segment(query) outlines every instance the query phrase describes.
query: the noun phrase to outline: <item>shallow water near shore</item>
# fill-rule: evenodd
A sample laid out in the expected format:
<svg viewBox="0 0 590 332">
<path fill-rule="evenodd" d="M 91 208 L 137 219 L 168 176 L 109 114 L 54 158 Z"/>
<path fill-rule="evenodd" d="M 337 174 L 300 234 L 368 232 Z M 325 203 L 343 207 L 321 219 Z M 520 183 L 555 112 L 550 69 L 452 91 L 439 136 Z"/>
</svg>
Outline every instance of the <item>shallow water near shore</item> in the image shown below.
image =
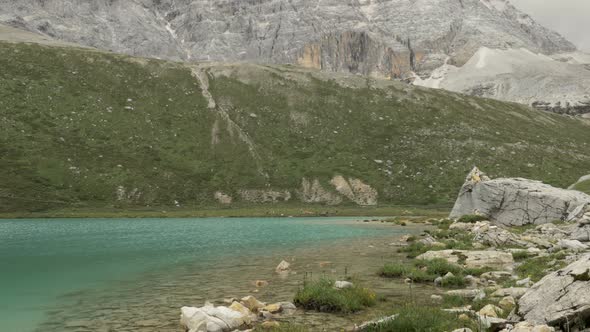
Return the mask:
<svg viewBox="0 0 590 332">
<path fill-rule="evenodd" d="M 254 295 L 263 301 L 291 301 L 298 287 L 302 285 L 304 276 L 315 278 L 325 275 L 335 279 L 351 276 L 387 297 L 389 301 L 368 312 L 345 316 L 300 312 L 289 319 L 296 323 L 327 331 L 351 325 L 387 309 L 393 302 L 402 302 L 427 290 L 423 287 L 410 290 L 398 281 L 379 279 L 375 273 L 384 262 L 401 259 L 392 244 L 400 235 L 420 232 L 420 227 L 402 227 L 384 223 L 362 223 L 359 218 L 217 218 L 195 219 L 68 219 L 0 220 L 0 330 L 13 332 L 52 331 L 179 331 L 179 307 L 186 305 L 201 306 L 207 300 L 221 305 L 224 298 Z M 282 279 L 274 273 L 274 268 L 283 259 L 292 263 L 293 273 Z M 257 289 L 254 280 L 267 280 L 268 286 Z"/>
</svg>

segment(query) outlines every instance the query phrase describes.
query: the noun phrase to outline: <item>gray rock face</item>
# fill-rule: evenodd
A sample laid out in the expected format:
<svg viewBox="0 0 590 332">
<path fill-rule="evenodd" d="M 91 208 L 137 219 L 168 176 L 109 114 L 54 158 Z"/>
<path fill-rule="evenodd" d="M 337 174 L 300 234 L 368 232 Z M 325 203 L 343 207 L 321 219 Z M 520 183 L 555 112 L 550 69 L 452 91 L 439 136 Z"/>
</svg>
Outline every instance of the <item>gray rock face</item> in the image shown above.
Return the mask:
<svg viewBox="0 0 590 332">
<path fill-rule="evenodd" d="M 294 63 L 328 70 L 380 75 L 387 77 L 407 77 L 411 71 L 425 74 L 447 62 L 461 66 L 482 46 L 502 49 L 523 47 L 532 51 L 545 54 L 573 51 L 575 47 L 562 37 L 536 23 L 527 15 L 520 12 L 506 0 L 364 0 L 354 1 L 326 0 L 321 2 L 309 0 L 112 0 L 43 0 L 0 0 L 0 22 L 63 40 L 135 55 L 188 60 L 243 61 L 281 63 Z"/>
<path fill-rule="evenodd" d="M 590 317 L 590 254 L 586 254 L 578 260 L 561 270 L 551 273 L 530 288 L 518 302 L 518 314 L 527 321 L 537 324 L 562 325 L 575 322 L 576 318 L 584 320 Z"/>
<path fill-rule="evenodd" d="M 491 180 L 483 175 L 476 167 L 468 176 L 460 191 L 458 198 L 451 213 L 450 218 L 456 219 L 464 215 L 475 214 L 485 215 L 493 221 L 500 224 L 509 225 L 543 224 L 555 221 L 568 219 L 573 212 L 578 211 L 580 206 L 590 205 L 590 196 L 586 194 L 576 191 L 556 188 L 536 181 L 519 178 L 503 178 Z"/>
<path fill-rule="evenodd" d="M 590 78 L 590 62 L 585 62 L 590 56 L 574 53 L 575 46 L 556 33 L 541 26 L 529 16 L 519 11 L 506 0 L 364 0 L 352 1 L 330 0 L 319 1 L 309 0 L 88 0 L 0 0 L 0 23 L 39 33 L 46 37 L 128 54 L 176 60 L 273 63 L 289 63 L 328 71 L 357 73 L 377 77 L 406 79 L 418 84 L 476 95 L 528 104 L 542 110 L 571 114 L 584 114 L 590 112 L 589 86 Z M 486 62 L 482 58 L 487 49 L 498 56 Z M 505 55 L 504 51 L 518 53 Z"/>
</svg>

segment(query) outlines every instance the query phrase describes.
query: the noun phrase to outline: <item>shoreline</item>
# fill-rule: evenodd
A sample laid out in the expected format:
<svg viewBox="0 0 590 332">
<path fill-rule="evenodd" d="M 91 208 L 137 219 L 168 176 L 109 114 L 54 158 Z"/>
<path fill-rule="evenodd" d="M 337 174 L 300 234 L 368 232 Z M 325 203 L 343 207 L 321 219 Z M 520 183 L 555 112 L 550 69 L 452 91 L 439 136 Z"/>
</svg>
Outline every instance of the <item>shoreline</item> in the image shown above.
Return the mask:
<svg viewBox="0 0 590 332">
<path fill-rule="evenodd" d="M 225 218 L 268 217 L 383 217 L 390 217 L 394 216 L 407 217 L 442 218 L 447 216 L 452 208 L 446 205 L 426 206 L 415 205 L 409 206 L 400 205 L 382 206 L 330 206 L 276 205 L 259 205 L 257 206 L 209 207 L 172 208 L 167 207 L 144 209 L 90 208 L 53 210 L 33 212 L 0 212 L 0 220 L 9 219 L 92 218 L 200 218 L 221 217 Z"/>
</svg>

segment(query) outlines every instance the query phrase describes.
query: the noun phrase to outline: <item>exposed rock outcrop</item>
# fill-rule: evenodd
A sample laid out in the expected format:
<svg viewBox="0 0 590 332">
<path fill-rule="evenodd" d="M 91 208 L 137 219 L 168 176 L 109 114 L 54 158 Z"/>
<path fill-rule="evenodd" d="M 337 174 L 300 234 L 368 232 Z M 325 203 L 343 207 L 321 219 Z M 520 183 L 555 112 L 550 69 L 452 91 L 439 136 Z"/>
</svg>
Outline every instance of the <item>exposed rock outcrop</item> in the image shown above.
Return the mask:
<svg viewBox="0 0 590 332">
<path fill-rule="evenodd" d="M 583 212 L 583 207 L 590 204 L 590 196 L 581 192 L 557 188 L 536 181 L 519 178 L 509 178 L 489 179 L 475 167 L 469 174 L 461 189 L 457 200 L 451 213 L 450 218 L 456 219 L 464 215 L 477 214 L 486 216 L 496 223 L 508 225 L 544 224 L 559 220 L 565 220 L 578 217 L 574 214 Z"/>
<path fill-rule="evenodd" d="M 575 262 L 562 269 L 547 275 L 527 291 L 518 302 L 518 315 L 527 321 L 537 324 L 559 325 L 573 327 L 576 322 L 586 322 L 590 317 L 590 254 L 586 254 Z"/>
<path fill-rule="evenodd" d="M 247 202 L 256 203 L 268 203 L 285 202 L 291 200 L 291 193 L 286 190 L 282 191 L 270 190 L 239 190 L 238 192 L 242 200 Z"/>
<path fill-rule="evenodd" d="M 349 178 L 348 181 L 342 176 L 336 176 L 332 178 L 331 183 L 335 188 L 337 192 L 359 205 L 376 205 L 377 203 L 378 192 L 370 186 L 362 182 L 361 180 L 353 178 Z"/>
<path fill-rule="evenodd" d="M 489 267 L 507 270 L 511 270 L 513 266 L 514 262 L 512 255 L 509 253 L 489 250 L 485 251 L 449 250 L 448 250 L 442 250 L 438 251 L 429 251 L 418 256 L 417 259 L 423 259 L 430 260 L 439 258 L 444 259 L 451 263 L 460 264 L 472 268 L 478 268 Z"/>
<path fill-rule="evenodd" d="M 538 24 L 529 16 L 519 11 L 506 0 L 471 0 L 451 1 L 423 0 L 418 4 L 413 0 L 355 1 L 351 2 L 296 0 L 287 1 L 189 0 L 128 1 L 124 0 L 65 1 L 59 0 L 0 0 L 0 22 L 61 40 L 129 54 L 178 60 L 274 63 L 290 63 L 332 71 L 357 73 L 387 78 L 438 77 L 437 72 L 449 65 L 460 67 L 471 62 L 476 67 L 466 65 L 467 77 L 461 74 L 457 80 L 466 85 L 453 84 L 452 76 L 439 87 L 513 101 L 537 101 L 537 107 L 562 112 L 579 113 L 588 111 L 589 105 L 570 98 L 558 105 L 556 100 L 573 87 L 584 87 L 584 83 L 552 71 L 540 81 L 534 66 L 526 66 L 532 61 L 525 61 L 524 70 L 503 69 L 511 64 L 504 60 L 500 71 L 485 75 L 476 53 L 482 49 L 525 51 L 551 61 L 547 54 L 572 52 L 576 47 L 556 33 Z M 560 89 L 564 89 L 546 99 L 536 98 L 535 91 Z M 578 68 L 559 60 L 552 61 L 564 67 Z"/>
<path fill-rule="evenodd" d="M 342 197 L 325 189 L 317 178 L 311 181 L 303 177 L 300 191 L 298 193 L 299 198 L 302 202 L 309 203 L 323 203 L 327 204 L 332 205 L 340 204 L 342 201 Z"/>
</svg>

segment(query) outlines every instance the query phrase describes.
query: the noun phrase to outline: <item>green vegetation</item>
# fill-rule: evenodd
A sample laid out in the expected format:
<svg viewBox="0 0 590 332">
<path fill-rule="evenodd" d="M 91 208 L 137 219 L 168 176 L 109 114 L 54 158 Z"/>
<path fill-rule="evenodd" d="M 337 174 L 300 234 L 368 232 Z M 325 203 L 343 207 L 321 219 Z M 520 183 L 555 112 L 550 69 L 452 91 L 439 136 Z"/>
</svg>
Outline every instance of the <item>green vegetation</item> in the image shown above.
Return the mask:
<svg viewBox="0 0 590 332">
<path fill-rule="evenodd" d="M 465 269 L 457 265 L 450 263 L 443 259 L 433 259 L 431 260 L 418 260 L 411 263 L 390 263 L 383 266 L 378 273 L 380 276 L 388 278 L 407 278 L 419 283 L 432 282 L 439 277 L 443 277 L 449 272 L 454 275 L 442 279 L 441 287 L 461 287 L 466 285 L 465 276 L 470 275 L 477 276 L 487 271 L 487 269 Z"/>
<path fill-rule="evenodd" d="M 458 222 L 467 223 L 476 223 L 477 221 L 481 221 L 488 220 L 488 218 L 484 216 L 478 215 L 464 215 L 457 220 Z"/>
<path fill-rule="evenodd" d="M 535 256 L 525 250 L 518 250 L 520 251 L 515 251 L 511 253 L 514 260 L 517 261 L 522 261 L 527 259 L 530 257 Z"/>
<path fill-rule="evenodd" d="M 195 208 L 127 208 L 121 209 L 103 208 L 65 209 L 24 213 L 20 212 L 10 213 L 0 213 L 0 218 L 134 218 L 138 217 L 151 218 L 172 217 L 176 218 L 197 217 L 252 217 L 315 216 L 356 216 L 360 217 L 402 215 L 419 216 L 448 215 L 448 209 L 442 209 L 437 207 L 389 206 L 382 205 L 373 207 L 343 206 L 308 205 L 301 203 L 278 203 L 276 204 L 261 205 L 233 204 L 229 206 L 215 206 Z"/>
<path fill-rule="evenodd" d="M 574 189 L 585 193 L 590 194 L 590 180 L 586 180 L 586 181 L 579 182 L 572 188 Z"/>
<path fill-rule="evenodd" d="M 563 260 L 566 255 L 564 252 L 559 252 L 547 256 L 541 257 L 530 258 L 524 261 L 523 263 L 516 267 L 516 271 L 520 277 L 525 278 L 529 277 L 533 282 L 537 282 L 550 272 L 563 268 L 566 264 Z"/>
<path fill-rule="evenodd" d="M 304 327 L 296 325 L 285 323 L 280 323 L 279 327 L 265 328 L 258 326 L 254 328 L 254 332 L 308 332 L 308 329 Z"/>
<path fill-rule="evenodd" d="M 459 321 L 458 314 L 443 312 L 440 308 L 423 306 L 407 305 L 396 311 L 397 317 L 390 321 L 375 327 L 370 328 L 366 331 L 377 332 L 395 332 L 399 331 L 410 332 L 427 332 L 450 331 L 461 328 L 470 328 L 474 331 L 478 331 L 476 323 L 472 320 L 466 321 Z"/>
<path fill-rule="evenodd" d="M 360 179 L 379 191 L 379 203 L 387 205 L 448 205 L 453 202 L 466 173 L 475 165 L 481 165 L 490 176 L 518 176 L 541 180 L 563 188 L 590 167 L 590 153 L 586 141 L 589 126 L 581 120 L 535 111 L 525 106 L 350 75 L 336 75 L 288 66 L 224 65 L 208 67 L 209 90 L 218 107 L 210 110 L 199 83 L 185 64 L 136 58 L 83 49 L 50 47 L 28 44 L 0 43 L 0 208 L 0 212 L 11 212 L 21 216 L 31 213 L 66 213 L 80 211 L 156 211 L 180 209 L 190 211 L 220 207 L 214 197 L 216 190 L 231 195 L 238 207 L 256 205 L 241 198 L 241 189 L 289 190 L 293 201 L 297 201 L 303 178 L 317 180 L 326 189 L 334 188 L 329 182 L 334 175 Z"/>
<path fill-rule="evenodd" d="M 295 304 L 306 309 L 324 312 L 331 312 L 350 313 L 359 311 L 367 307 L 375 306 L 376 302 L 376 295 L 372 290 L 358 286 L 356 283 L 352 288 L 340 289 L 334 288 L 334 281 L 324 278 L 315 281 L 307 282 L 302 289 L 297 292 L 294 299 Z"/>
</svg>

